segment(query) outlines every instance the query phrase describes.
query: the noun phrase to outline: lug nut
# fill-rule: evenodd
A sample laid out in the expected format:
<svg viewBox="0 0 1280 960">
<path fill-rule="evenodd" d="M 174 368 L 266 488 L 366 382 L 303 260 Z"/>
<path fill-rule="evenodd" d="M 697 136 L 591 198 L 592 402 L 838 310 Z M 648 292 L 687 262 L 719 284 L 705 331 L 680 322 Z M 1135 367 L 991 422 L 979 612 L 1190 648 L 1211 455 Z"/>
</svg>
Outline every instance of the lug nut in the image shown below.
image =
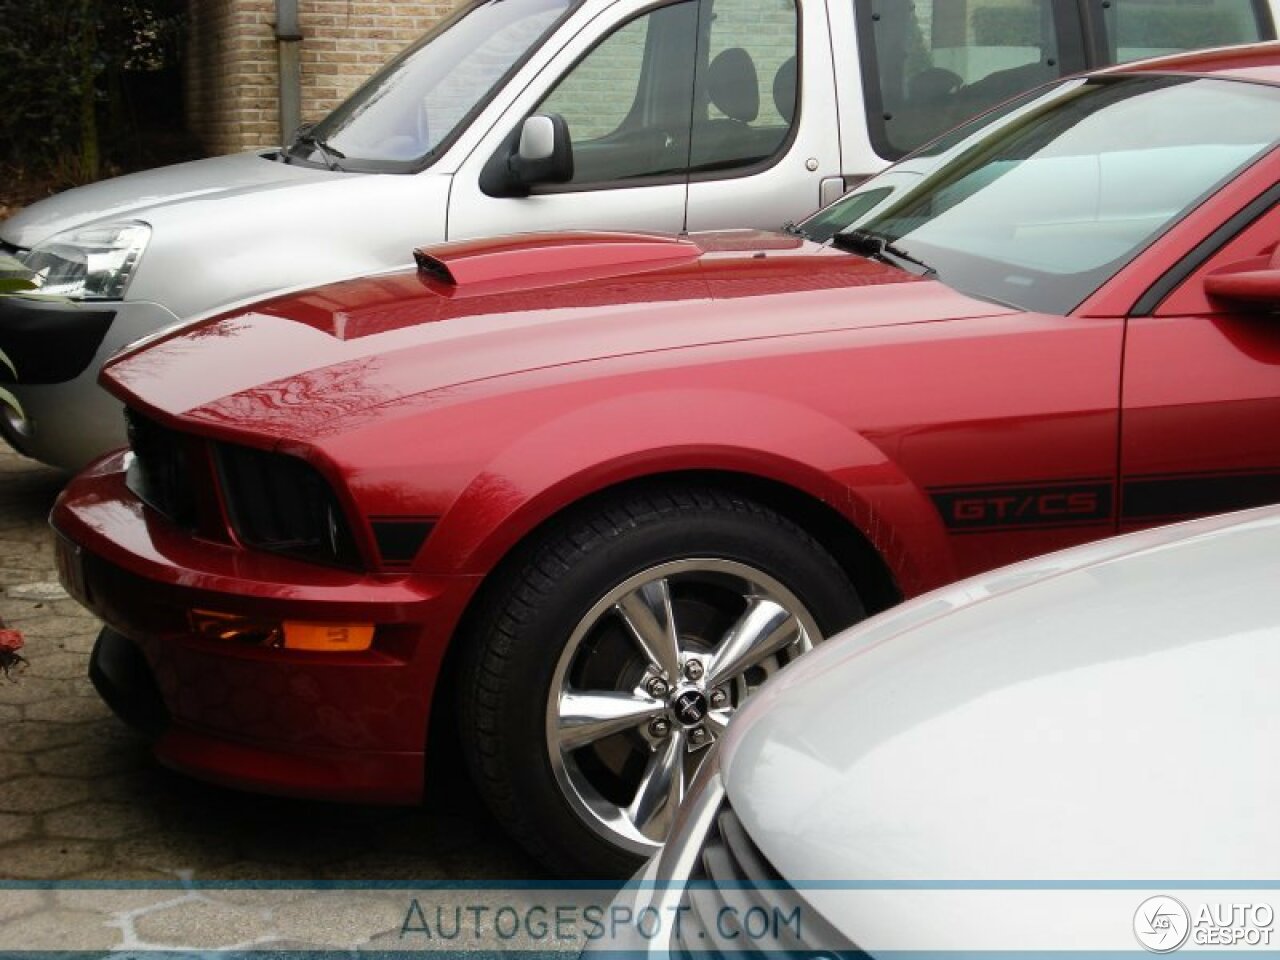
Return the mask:
<svg viewBox="0 0 1280 960">
<path fill-rule="evenodd" d="M 695 682 L 701 679 L 704 674 L 704 668 L 701 662 L 697 660 L 689 660 L 684 667 L 684 675 L 689 680 Z"/>
<path fill-rule="evenodd" d="M 691 744 L 695 746 L 700 746 L 706 743 L 708 739 L 707 731 L 701 727 L 697 727 L 692 730 L 689 735 Z"/>
<path fill-rule="evenodd" d="M 710 703 L 713 708 L 722 708 L 727 704 L 728 698 L 725 691 L 719 689 L 712 691 L 710 697 Z"/>
<path fill-rule="evenodd" d="M 647 684 L 646 688 L 650 696 L 659 699 L 663 699 L 669 695 L 670 688 L 666 681 L 659 677 L 653 677 Z"/>
<path fill-rule="evenodd" d="M 670 725 L 668 721 L 662 718 L 656 718 L 649 723 L 649 733 L 656 738 L 665 738 L 670 732 Z"/>
</svg>

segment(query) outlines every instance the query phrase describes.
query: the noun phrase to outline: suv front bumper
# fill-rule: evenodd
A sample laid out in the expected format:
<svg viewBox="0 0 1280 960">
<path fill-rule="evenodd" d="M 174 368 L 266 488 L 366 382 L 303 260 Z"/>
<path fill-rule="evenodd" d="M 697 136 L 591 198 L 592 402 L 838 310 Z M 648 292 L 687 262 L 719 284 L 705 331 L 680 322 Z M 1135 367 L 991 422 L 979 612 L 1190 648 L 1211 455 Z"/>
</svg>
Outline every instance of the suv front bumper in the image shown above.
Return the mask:
<svg viewBox="0 0 1280 960">
<path fill-rule="evenodd" d="M 23 417 L 6 408 L 0 416 L 0 435 L 22 454 L 63 469 L 76 470 L 100 456 L 126 444 L 122 404 L 98 385 L 98 375 L 105 361 L 130 343 L 179 321 L 177 317 L 159 304 L 135 301 L 95 302 L 40 301 L 34 298 L 0 297 L 0 347 L 11 359 L 17 371 L 17 382 L 5 384 L 23 407 Z"/>
</svg>

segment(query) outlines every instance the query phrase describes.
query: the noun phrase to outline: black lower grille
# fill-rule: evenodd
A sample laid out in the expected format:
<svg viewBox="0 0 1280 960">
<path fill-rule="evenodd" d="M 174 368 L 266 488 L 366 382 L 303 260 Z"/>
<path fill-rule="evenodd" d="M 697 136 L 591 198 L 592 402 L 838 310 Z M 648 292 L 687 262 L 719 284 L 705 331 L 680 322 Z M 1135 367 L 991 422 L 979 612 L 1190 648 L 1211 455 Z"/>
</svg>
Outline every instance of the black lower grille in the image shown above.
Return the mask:
<svg viewBox="0 0 1280 960">
<path fill-rule="evenodd" d="M 800 896 L 796 889 L 786 882 L 751 839 L 738 817 L 726 803 L 707 837 L 681 903 L 681 922 L 676 926 L 671 952 L 683 958 L 741 957 L 748 954 L 787 957 L 839 956 L 852 958 L 865 956 Z"/>
<path fill-rule="evenodd" d="M 179 526 L 194 531 L 198 520 L 197 498 L 192 483 L 188 446 L 184 435 L 164 427 L 132 410 L 127 410 L 126 418 L 129 441 L 134 456 L 127 473 L 127 483 L 132 492 L 147 505 Z"/>
</svg>

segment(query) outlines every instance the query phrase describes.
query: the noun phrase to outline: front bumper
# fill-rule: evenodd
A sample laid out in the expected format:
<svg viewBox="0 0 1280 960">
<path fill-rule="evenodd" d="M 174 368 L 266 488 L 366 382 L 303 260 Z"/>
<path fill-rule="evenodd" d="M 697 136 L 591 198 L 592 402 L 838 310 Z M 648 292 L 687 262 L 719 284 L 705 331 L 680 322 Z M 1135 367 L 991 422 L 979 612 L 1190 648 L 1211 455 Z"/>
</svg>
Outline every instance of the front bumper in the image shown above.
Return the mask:
<svg viewBox="0 0 1280 960">
<path fill-rule="evenodd" d="M 73 471 L 126 443 L 122 405 L 98 385 L 98 374 L 106 360 L 135 340 L 178 322 L 178 317 L 159 304 L 133 301 L 102 303 L 44 302 L 26 297 L 0 298 L 0 345 L 16 366 L 18 382 L 5 385 L 21 403 L 25 417 L 17 417 L 6 409 L 0 417 L 0 433 L 17 451 L 42 462 Z"/>
<path fill-rule="evenodd" d="M 204 779 L 236 787 L 286 795 L 375 803 L 415 803 L 422 797 L 430 705 L 449 640 L 478 582 L 472 577 L 376 576 L 327 568 L 257 551 L 198 540 L 143 506 L 124 484 L 125 453 L 111 455 L 71 482 L 52 510 L 61 580 L 71 595 L 108 624 L 94 656 L 94 679 L 108 704 L 125 718 L 158 734 L 154 752 L 164 764 Z M 264 647 L 202 637 L 192 631 L 189 612 L 196 609 L 263 619 L 375 623 L 374 647 L 364 652 L 318 653 Z"/>
</svg>

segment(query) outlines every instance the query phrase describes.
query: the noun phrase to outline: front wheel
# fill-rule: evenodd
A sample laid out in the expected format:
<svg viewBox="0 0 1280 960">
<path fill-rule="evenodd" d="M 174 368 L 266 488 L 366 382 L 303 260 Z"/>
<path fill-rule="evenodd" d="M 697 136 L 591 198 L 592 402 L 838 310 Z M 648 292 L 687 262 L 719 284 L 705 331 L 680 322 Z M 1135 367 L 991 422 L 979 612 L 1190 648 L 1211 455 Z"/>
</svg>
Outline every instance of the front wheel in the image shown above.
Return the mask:
<svg viewBox="0 0 1280 960">
<path fill-rule="evenodd" d="M 462 737 L 477 786 L 502 823 L 530 852 L 561 874 L 576 877 L 623 877 L 663 844 L 686 786 L 733 713 L 773 672 L 865 613 L 856 592 L 832 557 L 806 532 L 779 514 L 751 500 L 715 490 L 682 488 L 632 493 L 584 510 L 546 533 L 484 606 L 462 669 Z"/>
</svg>

